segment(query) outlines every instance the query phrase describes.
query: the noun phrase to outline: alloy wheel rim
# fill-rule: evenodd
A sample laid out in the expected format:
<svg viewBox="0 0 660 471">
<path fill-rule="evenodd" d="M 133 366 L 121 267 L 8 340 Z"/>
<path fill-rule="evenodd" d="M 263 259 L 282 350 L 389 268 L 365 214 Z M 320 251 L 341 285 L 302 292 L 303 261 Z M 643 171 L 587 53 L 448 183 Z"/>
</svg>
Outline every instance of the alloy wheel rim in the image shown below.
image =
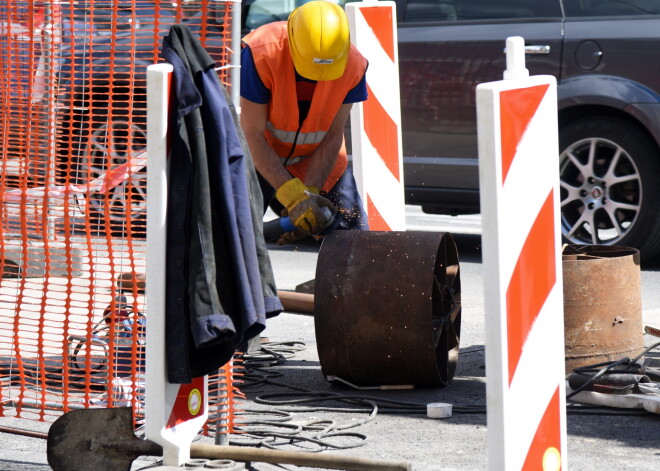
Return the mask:
<svg viewBox="0 0 660 471">
<path fill-rule="evenodd" d="M 146 151 L 146 132 L 140 125 L 121 120 L 111 120 L 94 130 L 89 140 L 86 152 L 80 160 L 78 169 L 79 173 L 85 181 L 90 182 L 106 173 L 110 170 L 126 163 L 131 164 L 135 159 Z M 126 222 L 130 219 L 134 221 L 146 215 L 146 167 L 130 176 L 105 192 L 91 195 L 89 202 L 96 212 L 104 215 L 113 222 Z"/>
<path fill-rule="evenodd" d="M 562 236 L 571 244 L 615 245 L 628 235 L 637 222 L 641 210 L 642 194 L 642 183 L 640 173 L 632 158 L 621 146 L 614 142 L 603 138 L 588 138 L 574 142 L 560 154 L 560 187 Z"/>
</svg>

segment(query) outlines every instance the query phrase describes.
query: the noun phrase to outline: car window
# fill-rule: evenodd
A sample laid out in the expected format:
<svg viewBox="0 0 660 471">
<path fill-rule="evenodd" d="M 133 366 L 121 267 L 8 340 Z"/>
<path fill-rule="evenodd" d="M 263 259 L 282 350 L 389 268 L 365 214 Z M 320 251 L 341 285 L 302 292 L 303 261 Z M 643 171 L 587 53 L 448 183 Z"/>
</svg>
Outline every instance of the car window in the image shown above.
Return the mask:
<svg viewBox="0 0 660 471">
<path fill-rule="evenodd" d="M 249 31 L 270 22 L 286 20 L 292 10 L 311 0 L 256 0 L 248 1 L 243 4 L 248 7 L 245 23 L 244 27 Z M 346 0 L 330 0 L 344 7 Z"/>
<path fill-rule="evenodd" d="M 660 15 L 660 0 L 563 0 L 565 10 L 567 17 L 613 16 L 642 15 Z"/>
<path fill-rule="evenodd" d="M 549 17 L 561 17 L 561 10 L 558 0 L 408 0 L 406 4 L 403 22 L 455 21 L 532 18 Z"/>
<path fill-rule="evenodd" d="M 74 9 L 74 20 L 83 23 L 93 22 L 95 28 L 97 33 L 110 35 L 117 30 L 124 30 L 137 29 L 140 27 L 139 16 L 134 14 L 133 9 L 126 5 L 120 5 L 116 6 L 109 3 L 96 3 L 81 6 L 83 7 Z"/>
</svg>

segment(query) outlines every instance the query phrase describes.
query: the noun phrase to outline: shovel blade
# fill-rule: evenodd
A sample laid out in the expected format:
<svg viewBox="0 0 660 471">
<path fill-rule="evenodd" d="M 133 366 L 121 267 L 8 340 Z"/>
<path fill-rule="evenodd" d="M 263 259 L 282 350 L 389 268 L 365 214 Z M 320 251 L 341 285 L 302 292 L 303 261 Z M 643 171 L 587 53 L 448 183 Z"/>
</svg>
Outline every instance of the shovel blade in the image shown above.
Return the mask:
<svg viewBox="0 0 660 471">
<path fill-rule="evenodd" d="M 85 409 L 68 412 L 56 420 L 50 427 L 47 442 L 47 460 L 53 471 L 97 471 L 106 470 L 129 471 L 133 461 L 140 455 L 162 455 L 162 447 L 152 442 L 140 439 L 133 433 L 132 408 L 109 408 L 107 409 Z"/>
</svg>

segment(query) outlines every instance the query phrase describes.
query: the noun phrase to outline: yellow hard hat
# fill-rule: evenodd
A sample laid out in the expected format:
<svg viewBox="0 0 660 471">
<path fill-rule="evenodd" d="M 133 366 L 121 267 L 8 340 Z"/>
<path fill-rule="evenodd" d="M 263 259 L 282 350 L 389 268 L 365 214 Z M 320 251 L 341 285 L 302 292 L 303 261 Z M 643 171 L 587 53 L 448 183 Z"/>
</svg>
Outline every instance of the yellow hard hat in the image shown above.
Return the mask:
<svg viewBox="0 0 660 471">
<path fill-rule="evenodd" d="M 316 0 L 304 4 L 293 11 L 290 15 L 287 22 L 289 42 L 289 46 L 295 68 L 300 75 L 310 80 L 321 81 L 333 80 L 341 77 L 345 69 L 350 47 L 350 37 L 348 21 L 344 10 L 337 4 L 323 0 Z"/>
</svg>

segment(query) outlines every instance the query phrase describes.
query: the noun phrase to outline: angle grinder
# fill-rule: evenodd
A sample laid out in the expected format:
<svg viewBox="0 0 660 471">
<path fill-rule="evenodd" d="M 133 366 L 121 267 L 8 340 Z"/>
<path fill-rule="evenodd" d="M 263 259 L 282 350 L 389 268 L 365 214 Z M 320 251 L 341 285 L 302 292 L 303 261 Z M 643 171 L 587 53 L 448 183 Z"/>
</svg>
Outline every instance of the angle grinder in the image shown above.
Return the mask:
<svg viewBox="0 0 660 471">
<path fill-rule="evenodd" d="M 264 237 L 266 241 L 275 241 L 284 233 L 297 230 L 296 228 L 287 215 L 264 223 L 263 227 Z M 331 209 L 327 207 L 322 207 L 321 210 L 326 218 L 330 220 L 329 224 L 316 235 L 319 236 L 324 236 L 335 230 L 342 220 L 341 214 L 337 211 L 333 214 Z"/>
</svg>

